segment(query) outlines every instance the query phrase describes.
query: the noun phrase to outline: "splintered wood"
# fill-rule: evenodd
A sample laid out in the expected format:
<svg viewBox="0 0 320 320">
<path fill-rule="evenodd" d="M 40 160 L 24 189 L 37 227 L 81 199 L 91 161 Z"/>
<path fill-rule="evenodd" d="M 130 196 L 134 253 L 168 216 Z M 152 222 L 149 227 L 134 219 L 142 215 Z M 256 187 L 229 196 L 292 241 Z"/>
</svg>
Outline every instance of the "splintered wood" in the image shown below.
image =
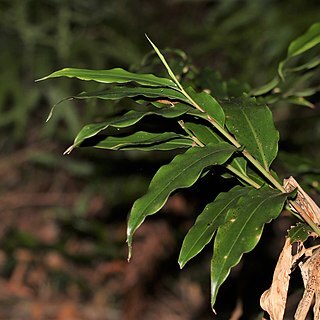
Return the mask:
<svg viewBox="0 0 320 320">
<path fill-rule="evenodd" d="M 320 320 L 320 245 L 309 248 L 304 247 L 302 242 L 298 242 L 298 249 L 295 255 L 292 254 L 292 245 L 289 237 L 287 238 L 282 251 L 279 257 L 274 273 L 271 287 L 262 294 L 260 301 L 261 308 L 269 314 L 271 320 L 281 320 L 284 316 L 287 298 L 290 276 L 293 266 L 302 258 L 304 259 L 299 264 L 305 289 L 294 316 L 294 320 L 305 320 L 307 316 L 311 306 L 314 300 L 313 315 L 313 319 Z M 307 215 L 315 224 L 320 225 L 320 209 L 304 190 L 300 186 L 294 178 L 284 179 L 284 189 L 289 193 L 297 188 L 297 195 L 295 201 L 295 205 L 291 206 L 293 210 L 302 216 Z"/>
</svg>

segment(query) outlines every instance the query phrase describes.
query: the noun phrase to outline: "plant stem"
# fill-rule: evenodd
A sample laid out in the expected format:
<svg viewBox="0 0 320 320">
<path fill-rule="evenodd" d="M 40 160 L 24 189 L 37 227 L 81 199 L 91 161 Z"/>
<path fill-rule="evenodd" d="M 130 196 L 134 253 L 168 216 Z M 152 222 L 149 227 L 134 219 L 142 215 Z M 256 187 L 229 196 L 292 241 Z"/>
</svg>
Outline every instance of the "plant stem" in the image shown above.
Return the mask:
<svg viewBox="0 0 320 320">
<path fill-rule="evenodd" d="M 166 60 L 157 47 L 153 44 L 151 40 L 147 37 L 147 38 L 151 44 L 166 68 L 169 74 L 173 81 L 177 86 L 179 91 L 186 97 L 195 108 L 204 113 L 206 113 L 197 102 L 193 100 L 183 87 L 172 71 Z M 244 148 L 241 152 L 246 159 L 259 170 L 268 181 L 282 193 L 286 193 L 286 191 L 280 183 L 273 177 L 269 171 L 265 168 Z M 225 129 L 213 118 L 208 115 L 208 119 L 217 130 L 230 142 L 238 149 L 242 148 L 241 144 Z M 319 228 L 304 211 L 295 201 L 288 201 L 316 233 L 320 236 L 320 230 Z M 191 137 L 199 146 L 204 146 L 189 130 L 184 127 L 183 121 L 179 122 L 181 126 Z M 229 170 L 252 185 L 252 181 L 248 180 L 246 176 L 234 168 L 233 167 L 231 171 L 229 167 Z"/>
<path fill-rule="evenodd" d="M 243 156 L 251 163 L 255 166 L 255 168 L 261 172 L 266 179 L 276 188 L 283 193 L 287 192 L 279 182 L 272 176 L 270 172 L 263 167 L 245 148 L 242 151 Z M 217 130 L 230 142 L 237 148 L 239 149 L 242 147 L 236 139 L 226 130 L 214 119 L 208 115 L 208 119 Z M 289 202 L 292 206 L 301 216 L 304 220 L 313 230 L 320 237 L 320 229 L 296 202 L 291 200 Z M 248 177 L 247 177 L 233 167 L 227 168 L 236 175 L 257 189 L 258 184 L 257 184 Z M 182 92 L 194 107 L 202 112 L 205 112 L 189 95 L 183 88 L 180 83 L 177 83 Z"/>
<path fill-rule="evenodd" d="M 246 182 L 250 185 L 257 189 L 259 189 L 261 186 L 254 181 L 249 177 L 242 173 L 231 165 L 229 164 L 225 166 L 228 170 L 232 172 L 241 179 Z M 181 127 L 192 139 L 198 146 L 202 147 L 206 146 L 196 137 L 195 137 L 191 131 L 185 127 L 184 122 L 181 120 L 178 121 L 178 122 Z"/>
<path fill-rule="evenodd" d="M 285 193 L 287 192 L 279 182 L 272 176 L 270 172 L 265 169 L 260 163 L 260 162 L 255 159 L 245 148 L 242 152 L 245 157 L 264 175 L 277 189 L 283 193 Z"/>
<path fill-rule="evenodd" d="M 290 200 L 289 203 L 294 209 L 294 210 L 298 212 L 305 221 L 313 230 L 319 237 L 320 235 L 320 230 L 318 226 L 313 221 L 305 212 L 297 202 L 295 201 Z"/>
<path fill-rule="evenodd" d="M 239 171 L 229 164 L 226 167 L 226 168 L 247 183 L 252 186 L 256 189 L 262 188 L 261 187 L 261 186 L 250 178 Z"/>
<path fill-rule="evenodd" d="M 181 127 L 191 138 L 198 146 L 203 147 L 205 146 L 197 137 L 193 135 L 193 134 L 190 130 L 185 127 L 184 122 L 183 120 L 179 120 L 178 123 Z"/>
<path fill-rule="evenodd" d="M 204 109 L 186 92 L 184 88 L 179 81 L 170 67 L 165 58 L 160 51 L 149 38 L 146 34 L 147 39 L 150 43 L 155 51 L 167 70 L 169 75 L 178 88 L 177 87 L 177 91 L 180 91 L 190 102 L 194 107 L 203 113 L 205 113 Z M 276 180 L 249 152 L 243 148 L 242 152 L 245 157 L 270 181 L 272 185 L 284 193 L 286 192 L 282 186 Z M 213 118 L 208 115 L 208 119 L 217 130 L 229 141 L 237 148 L 239 149 L 242 147 L 240 143 L 226 130 Z M 193 135 L 190 136 L 193 138 Z M 186 130 L 186 128 L 183 129 Z"/>
<path fill-rule="evenodd" d="M 244 150 L 242 150 L 243 155 L 266 177 L 274 186 L 275 187 L 281 191 L 281 192 L 286 193 L 285 189 L 282 186 L 271 174 L 271 173 L 266 170 L 245 148 Z M 217 130 L 230 142 L 237 148 L 239 149 L 242 147 L 240 143 L 226 130 L 214 119 L 208 115 L 208 119 Z M 183 88 L 180 83 L 179 88 L 180 86 L 181 92 L 181 93 L 185 95 L 186 97 L 192 104 L 195 108 L 202 112 L 205 112 L 190 96 Z"/>
</svg>

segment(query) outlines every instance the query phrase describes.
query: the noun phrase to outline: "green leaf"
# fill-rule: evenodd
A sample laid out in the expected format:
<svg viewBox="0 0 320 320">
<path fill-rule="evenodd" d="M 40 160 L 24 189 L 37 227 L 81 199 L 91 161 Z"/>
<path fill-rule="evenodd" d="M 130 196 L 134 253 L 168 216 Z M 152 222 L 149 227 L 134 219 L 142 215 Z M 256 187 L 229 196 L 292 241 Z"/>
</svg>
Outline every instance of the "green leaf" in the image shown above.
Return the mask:
<svg viewBox="0 0 320 320">
<path fill-rule="evenodd" d="M 287 98 L 286 101 L 291 103 L 294 104 L 308 107 L 312 109 L 315 108 L 315 105 L 303 97 L 301 96 L 292 96 Z"/>
<path fill-rule="evenodd" d="M 226 215 L 229 209 L 235 207 L 239 199 L 252 189 L 250 188 L 245 188 L 237 186 L 225 193 L 220 193 L 214 201 L 206 206 L 202 212 L 198 217 L 194 225 L 189 231 L 184 239 L 179 257 L 179 262 L 181 269 L 192 258 L 198 254 L 211 240 L 217 228 L 225 222 Z"/>
<path fill-rule="evenodd" d="M 312 48 L 320 43 L 320 23 L 315 23 L 308 29 L 306 33 L 296 39 L 296 40 L 292 41 L 288 49 L 288 52 L 287 57 L 290 57 L 298 55 Z"/>
<path fill-rule="evenodd" d="M 291 243 L 298 242 L 298 241 L 305 242 L 313 231 L 311 227 L 304 223 L 298 223 L 298 224 L 292 227 L 291 228 L 288 232 L 288 234 Z"/>
<path fill-rule="evenodd" d="M 278 147 L 279 134 L 274 125 L 270 109 L 265 105 L 257 103 L 256 99 L 244 97 L 240 99 L 229 101 L 225 101 L 223 105 L 226 115 L 226 124 L 229 131 L 235 136 L 239 143 L 245 147 L 263 166 L 268 172 L 270 165 L 277 155 Z"/>
<path fill-rule="evenodd" d="M 172 192 L 180 188 L 184 188 L 189 187 L 195 183 L 204 169 L 211 165 L 222 164 L 229 158 L 236 149 L 232 146 L 226 143 L 220 143 L 218 144 L 210 145 L 203 147 L 196 147 L 188 149 L 184 154 L 178 155 L 168 164 L 159 169 L 153 178 L 146 194 L 135 202 L 131 211 L 127 231 L 127 239 L 129 250 L 129 259 L 131 254 L 132 237 L 137 228 L 141 225 L 146 217 L 155 213 L 161 209 Z"/>
<path fill-rule="evenodd" d="M 286 68 L 286 71 L 291 72 L 296 72 L 300 71 L 307 70 L 317 67 L 319 64 L 320 66 L 320 57 L 317 56 L 309 60 L 305 63 L 296 67 L 290 68 Z"/>
<path fill-rule="evenodd" d="M 214 132 L 208 127 L 202 124 L 195 123 L 191 122 L 185 122 L 185 127 L 191 131 L 200 141 L 206 145 L 210 143 L 219 143 L 224 141 L 219 135 Z M 246 173 L 247 161 L 242 157 L 235 157 L 233 156 L 231 161 L 229 165 L 244 175 L 246 175 Z"/>
<path fill-rule="evenodd" d="M 230 209 L 226 217 L 226 221 L 218 230 L 214 244 L 214 251 L 211 266 L 211 302 L 213 307 L 215 303 L 218 291 L 222 283 L 226 280 L 231 268 L 238 264 L 243 254 L 250 251 L 255 247 L 259 240 L 265 223 L 269 222 L 273 219 L 277 218 L 281 212 L 285 201 L 288 195 L 272 189 L 267 186 L 257 190 L 253 190 L 242 196 L 238 203 L 236 208 Z"/>
<path fill-rule="evenodd" d="M 84 92 L 71 98 L 80 99 L 96 98 L 110 100 L 116 100 L 121 99 L 127 97 L 134 97 L 141 96 L 149 98 L 163 98 L 173 100 L 179 100 L 188 103 L 188 99 L 182 94 L 174 89 L 168 88 L 141 86 L 137 87 L 117 86 L 113 86 L 103 90 L 92 92 Z"/>
<path fill-rule="evenodd" d="M 169 75 L 173 81 L 177 86 L 177 87 L 181 87 L 181 86 L 178 80 L 170 67 L 167 62 L 165 58 L 158 48 L 156 46 L 150 39 L 147 35 L 145 35 L 147 39 L 152 46 L 154 50 L 158 56 L 165 67 Z"/>
<path fill-rule="evenodd" d="M 247 160 L 241 155 L 239 156 L 233 156 L 231 161 L 229 165 L 241 173 L 246 176 L 248 176 L 247 173 Z"/>
<path fill-rule="evenodd" d="M 109 119 L 109 120 L 101 123 L 93 124 L 88 124 L 82 128 L 76 137 L 72 146 L 68 149 L 70 153 L 74 148 L 79 146 L 85 140 L 93 137 L 110 126 L 112 127 L 121 128 L 127 127 L 133 125 L 139 121 L 144 117 L 150 115 L 157 115 L 162 116 L 166 118 L 173 118 L 178 117 L 182 115 L 192 108 L 182 104 L 178 104 L 173 107 L 165 107 L 160 109 L 152 107 L 150 107 L 148 111 L 141 111 L 131 110 L 121 116 Z"/>
<path fill-rule="evenodd" d="M 249 166 L 248 166 L 247 170 L 247 174 L 249 178 L 258 184 L 262 186 L 262 185 L 266 184 L 265 178 L 261 175 L 261 173 L 257 171 Z"/>
<path fill-rule="evenodd" d="M 207 93 L 206 92 L 196 93 L 191 86 L 187 90 L 187 92 L 191 97 L 207 114 L 208 115 L 214 119 L 223 127 L 225 122 L 225 115 L 223 110 L 221 106 L 217 100 Z"/>
<path fill-rule="evenodd" d="M 320 23 L 314 23 L 307 31 L 307 32 L 290 43 L 288 50 L 286 59 L 281 62 L 280 63 L 278 67 L 278 72 L 279 74 L 282 79 L 284 78 L 284 67 L 287 62 L 293 57 L 301 54 L 311 49 L 320 43 Z"/>
<path fill-rule="evenodd" d="M 207 126 L 202 124 L 190 122 L 185 122 L 184 124 L 186 128 L 190 130 L 202 143 L 206 145 L 210 143 L 216 143 L 223 142 L 223 139 L 221 138 Z"/>
<path fill-rule="evenodd" d="M 153 99 L 166 100 L 169 105 L 172 99 L 174 101 L 178 100 L 184 102 L 186 109 L 188 105 L 188 99 L 186 99 L 184 95 L 175 90 L 169 88 L 149 87 L 143 86 L 137 87 L 117 86 L 113 86 L 106 89 L 98 91 L 90 92 L 83 92 L 75 96 L 64 98 L 54 105 L 51 109 L 46 121 L 49 121 L 53 113 L 55 108 L 61 103 L 67 100 L 78 99 L 88 99 L 95 98 L 107 100 L 118 100 L 124 98 L 139 97 L 143 97 L 148 99 L 143 100 Z M 165 104 L 156 102 L 162 108 Z M 193 108 L 189 107 L 189 111 L 192 112 Z M 174 106 L 173 102 L 171 106 Z"/>
<path fill-rule="evenodd" d="M 84 69 L 68 68 L 64 68 L 40 79 L 36 81 L 40 81 L 45 80 L 50 78 L 61 77 L 77 78 L 81 80 L 91 81 L 95 81 L 101 83 L 124 83 L 135 82 L 142 85 L 149 86 L 155 86 L 170 87 L 176 89 L 177 85 L 170 79 L 158 77 L 152 74 L 144 74 L 132 73 L 120 68 L 116 68 L 107 70 L 94 70 Z"/>
<path fill-rule="evenodd" d="M 112 136 L 102 137 L 102 139 L 97 141 L 93 141 L 93 143 L 88 142 L 83 146 L 91 146 L 97 148 L 103 149 L 118 150 L 140 150 L 144 151 L 155 150 L 170 150 L 178 148 L 190 148 L 193 144 L 193 140 L 185 136 L 171 132 L 153 133 L 139 131 L 134 134 L 122 137 Z"/>
<path fill-rule="evenodd" d="M 276 77 L 266 84 L 260 87 L 254 89 L 250 91 L 250 95 L 257 96 L 265 94 L 273 89 L 279 84 L 280 80 L 278 76 L 276 76 Z"/>
</svg>

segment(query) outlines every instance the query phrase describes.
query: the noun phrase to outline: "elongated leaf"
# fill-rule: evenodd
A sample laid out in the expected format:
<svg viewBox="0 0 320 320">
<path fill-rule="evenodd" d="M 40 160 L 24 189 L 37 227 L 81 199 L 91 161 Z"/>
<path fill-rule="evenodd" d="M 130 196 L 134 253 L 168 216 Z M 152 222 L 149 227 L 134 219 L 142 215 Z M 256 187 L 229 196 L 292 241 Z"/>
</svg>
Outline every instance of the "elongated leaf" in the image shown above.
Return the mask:
<svg viewBox="0 0 320 320">
<path fill-rule="evenodd" d="M 117 86 L 113 86 L 103 90 L 92 92 L 84 92 L 71 98 L 80 99 L 96 98 L 108 100 L 116 100 L 121 99 L 127 97 L 134 97 L 141 96 L 149 98 L 163 98 L 182 101 L 188 103 L 188 99 L 182 94 L 178 91 L 170 88 L 152 87 L 142 86 L 137 87 Z"/>
<path fill-rule="evenodd" d="M 195 223 L 186 236 L 183 242 L 179 257 L 179 263 L 181 268 L 192 258 L 198 254 L 211 240 L 218 227 L 225 222 L 226 215 L 229 209 L 235 207 L 240 198 L 253 189 L 250 188 L 244 188 L 237 186 L 227 192 L 219 194 L 217 198 L 211 203 L 207 205 L 197 219 Z"/>
<path fill-rule="evenodd" d="M 245 98 L 234 100 L 223 104 L 226 115 L 226 125 L 230 132 L 234 134 L 239 143 L 245 147 L 264 167 L 268 171 L 270 165 L 277 155 L 278 147 L 279 134 L 274 125 L 271 112 L 266 105 L 258 104 L 255 99 L 250 99 L 245 97 Z"/>
<path fill-rule="evenodd" d="M 184 154 L 176 156 L 170 163 L 160 168 L 153 178 L 146 194 L 135 202 L 131 211 L 127 231 L 127 240 L 129 248 L 129 259 L 131 255 L 131 247 L 133 234 L 142 223 L 147 216 L 155 213 L 160 210 L 165 203 L 170 194 L 178 188 L 185 188 L 190 186 L 195 183 L 204 169 L 209 166 L 219 164 L 224 164 L 236 149 L 227 143 L 219 143 L 221 144 L 210 145 L 203 147 L 196 147 L 188 149 Z"/>
<path fill-rule="evenodd" d="M 194 89 L 190 87 L 186 90 L 191 97 L 191 98 L 195 100 L 199 105 L 207 114 L 208 115 L 214 119 L 222 126 L 224 126 L 225 120 L 225 115 L 223 110 L 221 106 L 217 100 L 207 93 L 205 92 L 197 93 L 193 90 Z"/>
<path fill-rule="evenodd" d="M 320 86 L 315 86 L 317 87 L 312 87 L 304 89 L 296 90 L 294 92 L 294 96 L 292 97 L 308 97 L 313 95 L 320 91 Z"/>
<path fill-rule="evenodd" d="M 299 105 L 308 107 L 312 109 L 315 108 L 315 105 L 303 97 L 297 97 L 294 96 L 287 98 L 286 101 L 290 102 L 290 103 Z"/>
<path fill-rule="evenodd" d="M 184 124 L 186 128 L 192 132 L 200 141 L 206 145 L 210 143 L 218 143 L 223 142 L 222 138 L 221 138 L 207 126 L 202 124 L 190 122 L 185 122 Z"/>
<path fill-rule="evenodd" d="M 247 171 L 247 175 L 254 181 L 258 184 L 262 186 L 262 185 L 266 184 L 265 178 L 260 174 L 259 173 L 259 172 L 255 170 L 249 166 L 248 165 Z"/>
<path fill-rule="evenodd" d="M 91 146 L 97 148 L 115 150 L 123 149 L 124 150 L 141 150 L 145 151 L 154 150 L 169 150 L 179 148 L 188 148 L 192 146 L 193 140 L 185 136 L 171 132 L 156 133 L 152 133 L 140 131 L 131 135 L 120 137 L 108 136 L 103 138 L 97 142 L 90 143 L 86 146 Z"/>
<path fill-rule="evenodd" d="M 214 250 L 211 268 L 211 302 L 213 307 L 215 303 L 217 294 L 220 287 L 227 277 L 231 268 L 238 264 L 243 254 L 250 251 L 255 247 L 259 240 L 263 229 L 264 224 L 269 222 L 277 217 L 281 213 L 283 206 L 288 194 L 284 194 L 265 186 L 258 190 L 252 190 L 242 197 L 239 201 L 236 208 L 229 210 L 225 223 L 218 230 L 214 244 Z"/>
<path fill-rule="evenodd" d="M 173 107 L 166 107 L 159 109 L 150 107 L 149 111 L 141 111 L 131 110 L 126 113 L 122 116 L 112 118 L 107 121 L 101 123 L 93 124 L 89 124 L 83 127 L 77 135 L 72 146 L 69 149 L 70 151 L 81 144 L 85 140 L 93 137 L 110 126 L 112 127 L 121 128 L 127 127 L 133 125 L 139 121 L 144 117 L 150 115 L 157 115 L 162 116 L 166 118 L 173 118 L 178 117 L 182 115 L 192 108 L 182 104 L 178 104 Z"/>
<path fill-rule="evenodd" d="M 190 130 L 200 141 L 206 145 L 210 143 L 216 143 L 223 142 L 223 139 L 217 134 L 208 127 L 202 124 L 194 123 L 190 122 L 186 122 L 185 124 L 186 128 Z M 232 167 L 244 175 L 246 175 L 246 173 L 247 161 L 242 157 L 234 157 L 234 155 L 231 161 L 228 165 L 228 168 Z"/>
<path fill-rule="evenodd" d="M 158 48 L 156 46 L 147 35 L 145 35 L 147 39 L 151 45 L 161 61 L 165 67 L 169 75 L 173 81 L 177 86 L 181 86 L 179 83 L 179 82 L 172 70 L 168 64 L 165 58 Z"/>
<path fill-rule="evenodd" d="M 284 78 L 284 77 L 283 73 L 285 64 L 293 57 L 301 54 L 309 50 L 314 47 L 320 43 L 320 23 L 314 23 L 307 31 L 307 32 L 290 43 L 286 59 L 281 62 L 278 67 L 278 72 L 282 79 Z"/>
<path fill-rule="evenodd" d="M 320 23 L 315 23 L 308 29 L 306 33 L 296 39 L 296 40 L 292 41 L 288 49 L 288 52 L 287 57 L 290 57 L 298 55 L 312 48 L 320 43 Z"/>
<path fill-rule="evenodd" d="M 123 98 L 140 97 L 139 101 L 143 100 L 143 96 L 146 100 L 149 99 L 157 99 L 161 101 L 163 99 L 167 100 L 169 104 L 171 100 L 177 101 L 178 100 L 188 104 L 188 99 L 182 94 L 178 91 L 174 90 L 170 88 L 160 87 L 151 87 L 141 86 L 137 87 L 119 86 L 112 86 L 103 90 L 91 92 L 83 92 L 75 96 L 68 97 L 64 98 L 54 105 L 51 109 L 46 121 L 47 121 L 51 118 L 55 108 L 61 103 L 67 100 L 78 99 L 89 99 L 94 98 L 108 100 L 118 100 Z M 192 109 L 190 106 L 190 112 Z"/>
<path fill-rule="evenodd" d="M 278 76 L 277 76 L 271 80 L 271 81 L 264 85 L 260 87 L 253 89 L 250 91 L 250 95 L 256 96 L 265 94 L 273 89 L 279 84 L 280 80 Z"/>
<path fill-rule="evenodd" d="M 296 67 L 290 68 L 286 68 L 286 71 L 292 72 L 296 72 L 300 71 L 307 70 L 317 67 L 319 64 L 320 66 L 320 57 L 318 56 L 317 56 L 309 60 L 305 63 Z"/>
<path fill-rule="evenodd" d="M 155 86 L 170 87 L 176 89 L 177 85 L 170 79 L 158 77 L 152 74 L 144 74 L 132 73 L 120 68 L 116 68 L 107 70 L 94 70 L 84 69 L 68 68 L 64 68 L 53 73 L 38 80 L 37 81 L 45 80 L 50 78 L 61 77 L 77 78 L 81 80 L 91 81 L 95 81 L 101 83 L 124 83 L 135 82 L 142 85 L 149 86 Z"/>
</svg>

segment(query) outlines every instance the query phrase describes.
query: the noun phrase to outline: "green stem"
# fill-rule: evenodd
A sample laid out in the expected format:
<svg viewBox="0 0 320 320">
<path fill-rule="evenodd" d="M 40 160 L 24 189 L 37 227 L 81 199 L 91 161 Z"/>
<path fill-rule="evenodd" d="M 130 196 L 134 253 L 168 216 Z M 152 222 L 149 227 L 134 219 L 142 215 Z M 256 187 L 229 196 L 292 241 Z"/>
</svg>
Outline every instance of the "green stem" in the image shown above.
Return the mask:
<svg viewBox="0 0 320 320">
<path fill-rule="evenodd" d="M 177 86 L 179 91 L 186 97 L 195 108 L 204 113 L 206 112 L 196 103 L 184 89 L 176 77 L 168 64 L 166 60 L 157 47 L 153 44 L 151 40 L 147 37 L 149 41 L 158 55 L 160 59 L 163 63 L 172 79 Z M 243 149 L 242 153 L 246 159 L 256 167 L 273 186 L 283 193 L 286 193 L 286 191 L 280 183 L 272 176 L 270 172 L 266 169 L 245 149 Z M 217 130 L 230 142 L 237 148 L 239 149 L 243 146 L 226 130 L 214 119 L 208 115 L 208 119 Z M 289 202 L 297 211 L 316 233 L 320 236 L 320 229 L 310 218 L 294 200 Z M 203 146 L 203 144 L 195 137 L 191 133 L 191 136 L 196 143 Z M 185 131 L 186 129 L 182 121 L 180 124 Z M 234 173 L 238 175 L 239 172 L 235 173 L 235 170 Z"/>
<path fill-rule="evenodd" d="M 241 179 L 246 182 L 250 185 L 257 189 L 259 189 L 261 186 L 254 181 L 249 177 L 244 174 L 232 166 L 232 165 L 229 164 L 225 166 L 228 170 L 232 172 Z M 195 137 L 191 131 L 185 127 L 184 122 L 181 120 L 178 121 L 178 122 L 181 127 L 192 139 L 198 146 L 202 147 L 206 146 L 196 137 Z"/>
<path fill-rule="evenodd" d="M 242 149 L 242 153 L 247 160 L 254 165 L 269 182 L 280 191 L 283 193 L 287 192 L 279 182 L 272 176 L 270 172 L 265 169 L 246 149 Z M 214 119 L 208 115 L 208 119 L 217 130 L 230 142 L 237 148 L 241 148 L 241 146 L 237 140 L 226 130 Z M 320 229 L 304 211 L 295 201 L 288 201 L 292 205 L 305 221 L 314 231 L 320 237 Z M 180 83 L 177 83 L 182 92 L 194 107 L 202 112 L 205 112 L 189 95 L 183 88 Z M 245 181 L 246 181 L 251 185 L 255 187 L 252 183 L 254 181 L 249 181 L 245 175 L 243 175 L 235 169 L 231 168 L 233 169 L 227 168 Z"/>
<path fill-rule="evenodd" d="M 243 155 L 266 177 L 275 187 L 281 191 L 281 192 L 286 193 L 285 189 L 284 189 L 278 181 L 261 165 L 259 161 L 258 161 L 245 149 L 243 150 L 242 151 Z M 214 119 L 208 115 L 208 119 L 217 130 L 230 142 L 238 149 L 242 147 L 240 143 L 226 130 Z M 195 108 L 202 112 L 205 112 L 190 96 L 182 87 L 181 84 L 179 86 L 181 90 L 181 93 L 185 95 L 185 96 L 192 104 Z"/>
<path fill-rule="evenodd" d="M 301 216 L 305 221 L 313 230 L 319 237 L 320 235 L 320 230 L 318 226 L 313 221 L 305 212 L 297 202 L 295 201 L 290 200 L 289 203 Z"/>
<path fill-rule="evenodd" d="M 287 192 L 279 182 L 272 176 L 270 172 L 265 169 L 260 163 L 260 162 L 255 159 L 245 148 L 242 152 L 245 157 L 263 174 L 275 187 L 283 193 L 285 193 Z"/>
<path fill-rule="evenodd" d="M 178 123 L 181 127 L 191 138 L 195 143 L 201 147 L 204 147 L 204 144 L 195 136 L 193 134 L 190 130 L 185 127 L 184 122 L 183 120 L 179 120 Z"/>
<path fill-rule="evenodd" d="M 228 164 L 226 167 L 226 168 L 247 183 L 257 189 L 261 188 L 261 186 L 257 183 L 254 181 L 249 177 L 245 175 L 232 166 L 233 165 Z"/>
</svg>

